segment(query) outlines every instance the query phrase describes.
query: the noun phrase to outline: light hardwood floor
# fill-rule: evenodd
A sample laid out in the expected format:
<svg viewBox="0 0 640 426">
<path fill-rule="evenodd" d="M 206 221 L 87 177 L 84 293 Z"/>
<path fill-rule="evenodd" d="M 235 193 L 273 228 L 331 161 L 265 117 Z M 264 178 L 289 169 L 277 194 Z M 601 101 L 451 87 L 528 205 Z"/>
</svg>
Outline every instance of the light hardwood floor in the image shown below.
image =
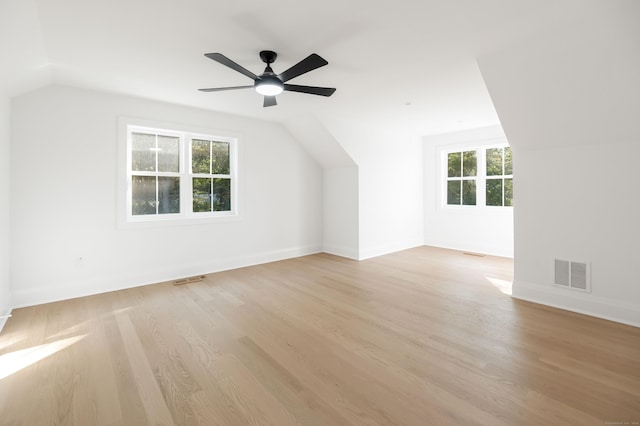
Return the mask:
<svg viewBox="0 0 640 426">
<path fill-rule="evenodd" d="M 512 263 L 509 259 L 470 256 L 451 250 L 422 247 L 359 262 L 322 254 L 209 275 L 203 282 L 179 286 L 166 283 L 16 310 L 0 336 L 0 378 L 0 425 L 139 425 L 154 424 L 198 425 L 292 424 L 327 425 L 602 425 L 640 422 L 640 329 L 511 299 L 498 289 L 512 278 Z"/>
</svg>

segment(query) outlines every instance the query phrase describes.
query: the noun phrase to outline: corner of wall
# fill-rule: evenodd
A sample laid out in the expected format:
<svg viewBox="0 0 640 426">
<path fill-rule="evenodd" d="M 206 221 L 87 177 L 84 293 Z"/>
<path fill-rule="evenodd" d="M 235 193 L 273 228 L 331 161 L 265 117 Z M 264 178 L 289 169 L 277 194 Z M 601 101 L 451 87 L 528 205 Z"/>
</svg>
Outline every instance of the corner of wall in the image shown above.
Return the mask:
<svg viewBox="0 0 640 426">
<path fill-rule="evenodd" d="M 11 311 L 12 305 L 12 299 L 10 283 L 10 234 L 11 230 L 10 221 L 10 120 L 10 99 L 0 87 L 0 204 L 0 318 L 0 333 L 4 326 Z"/>
</svg>

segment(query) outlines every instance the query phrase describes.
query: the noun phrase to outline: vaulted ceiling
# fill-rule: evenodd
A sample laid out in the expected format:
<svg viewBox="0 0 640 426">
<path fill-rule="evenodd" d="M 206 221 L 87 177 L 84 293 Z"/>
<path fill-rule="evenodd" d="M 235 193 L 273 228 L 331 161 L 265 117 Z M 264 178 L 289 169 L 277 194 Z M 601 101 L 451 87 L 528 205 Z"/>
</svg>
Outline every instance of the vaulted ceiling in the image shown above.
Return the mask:
<svg viewBox="0 0 640 426">
<path fill-rule="evenodd" d="M 294 121 L 297 116 L 313 116 L 324 122 L 347 121 L 371 130 L 394 131 L 414 135 L 424 135 L 497 124 L 499 121 L 477 65 L 477 57 L 519 39 L 529 38 L 560 22 L 579 22 L 582 14 L 589 13 L 589 5 L 607 3 L 603 0 L 536 0 L 524 1 L 502 0 L 401 0 L 393 2 L 327 0 L 320 2 L 303 2 L 291 0 L 261 1 L 171 0 L 2 0 L 0 46 L 4 58 L 0 76 L 4 89 L 12 96 L 50 83 L 63 84 L 121 93 L 278 122 Z M 252 84 L 247 78 L 202 56 L 208 52 L 220 52 L 257 74 L 265 68 L 257 53 L 264 49 L 275 50 L 279 56 L 273 67 L 279 73 L 314 51 L 329 61 L 329 65 L 291 81 L 291 83 L 336 87 L 335 96 L 328 98 L 286 92 L 278 97 L 279 106 L 263 109 L 261 97 L 252 90 L 211 93 L 198 92 L 198 88 Z"/>
</svg>

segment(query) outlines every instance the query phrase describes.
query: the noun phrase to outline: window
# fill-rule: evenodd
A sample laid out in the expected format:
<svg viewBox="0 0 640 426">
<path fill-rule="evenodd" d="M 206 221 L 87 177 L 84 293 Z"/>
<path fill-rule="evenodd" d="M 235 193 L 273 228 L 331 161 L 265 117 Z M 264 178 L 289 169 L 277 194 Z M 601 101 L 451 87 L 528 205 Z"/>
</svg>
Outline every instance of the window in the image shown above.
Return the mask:
<svg viewBox="0 0 640 426">
<path fill-rule="evenodd" d="M 448 154 L 447 194 L 447 205 L 476 205 L 477 159 L 477 155 L 476 151 L 464 151 L 460 152 L 453 152 Z"/>
<path fill-rule="evenodd" d="M 126 125 L 126 177 L 127 181 L 126 210 L 126 222 L 172 220 L 226 216 L 235 216 L 236 194 L 236 151 L 237 139 L 131 125 Z"/>
<path fill-rule="evenodd" d="M 443 163 L 447 170 L 444 178 L 445 186 L 444 190 L 446 195 L 443 200 L 443 204 L 449 206 L 513 206 L 513 165 L 511 148 L 507 145 L 502 145 L 451 151 L 452 150 L 443 151 Z"/>
<path fill-rule="evenodd" d="M 512 153 L 510 147 L 502 147 L 498 148 L 486 149 L 486 206 L 513 206 L 513 180 Z"/>
<path fill-rule="evenodd" d="M 142 215 L 173 214 L 180 213 L 180 137 L 151 133 L 131 132 L 131 215 Z"/>
<path fill-rule="evenodd" d="M 229 211 L 231 207 L 231 186 L 230 163 L 230 143 L 211 140 L 191 139 L 191 154 L 192 190 L 193 212 L 204 212 Z"/>
</svg>

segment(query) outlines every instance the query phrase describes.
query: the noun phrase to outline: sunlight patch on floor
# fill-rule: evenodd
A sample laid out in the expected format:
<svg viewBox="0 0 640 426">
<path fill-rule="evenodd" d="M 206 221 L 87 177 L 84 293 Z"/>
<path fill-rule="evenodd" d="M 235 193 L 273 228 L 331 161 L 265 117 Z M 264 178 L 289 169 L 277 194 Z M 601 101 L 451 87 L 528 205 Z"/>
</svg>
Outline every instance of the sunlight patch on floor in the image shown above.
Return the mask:
<svg viewBox="0 0 640 426">
<path fill-rule="evenodd" d="M 508 295 L 512 295 L 512 282 L 510 281 L 503 280 L 490 277 L 485 277 L 491 284 L 503 293 Z"/>
<path fill-rule="evenodd" d="M 5 354 L 0 356 L 0 380 L 5 378 L 58 352 L 70 346 L 86 337 L 86 334 L 55 341 L 53 342 Z"/>
</svg>

